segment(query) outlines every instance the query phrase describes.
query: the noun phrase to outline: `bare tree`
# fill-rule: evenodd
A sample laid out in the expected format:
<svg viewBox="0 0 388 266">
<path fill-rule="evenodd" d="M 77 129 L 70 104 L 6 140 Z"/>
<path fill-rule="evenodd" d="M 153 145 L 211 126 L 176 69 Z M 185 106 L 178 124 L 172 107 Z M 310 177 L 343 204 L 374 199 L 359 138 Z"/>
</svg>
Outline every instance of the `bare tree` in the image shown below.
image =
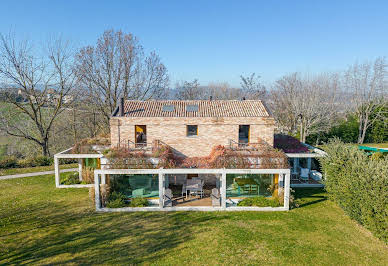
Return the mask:
<svg viewBox="0 0 388 266">
<path fill-rule="evenodd" d="M 166 67 L 162 64 L 158 55 L 153 52 L 147 56 L 144 55 L 143 48 L 132 34 L 126 34 L 121 31 L 106 30 L 98 40 L 96 46 L 88 46 L 81 49 L 76 58 L 76 72 L 81 85 L 89 91 L 90 102 L 99 107 L 100 111 L 105 117 L 106 125 L 109 126 L 109 118 L 116 107 L 120 97 L 132 99 L 147 100 L 153 98 L 159 98 L 164 96 L 168 87 L 169 79 Z"/>
<path fill-rule="evenodd" d="M 275 118 L 282 129 L 288 133 L 300 132 L 300 141 L 305 142 L 308 135 L 327 130 L 331 125 L 338 111 L 339 103 L 339 93 L 340 87 L 338 74 L 323 74 L 316 76 L 302 78 L 299 73 L 294 73 L 284 77 L 277 81 L 272 92 L 271 106 L 274 113 Z"/>
<path fill-rule="evenodd" d="M 195 79 L 191 82 L 185 81 L 181 82 L 177 82 L 176 86 L 176 98 L 180 100 L 195 100 L 204 99 L 206 96 L 206 92 L 203 87 L 200 87 L 200 85 L 197 79 Z"/>
<path fill-rule="evenodd" d="M 238 100 L 244 97 L 244 96 L 240 88 L 234 88 L 230 86 L 227 82 L 210 82 L 207 87 L 207 91 L 208 95 L 212 95 L 214 99 L 221 100 Z"/>
<path fill-rule="evenodd" d="M 349 67 L 345 74 L 345 85 L 347 90 L 353 97 L 353 106 L 358 118 L 359 126 L 358 143 L 363 144 L 367 130 L 379 119 L 386 119 L 385 108 L 380 108 L 384 105 L 387 106 L 387 95 L 388 91 L 387 80 L 387 73 L 386 68 L 387 66 L 385 58 L 379 57 L 374 62 L 356 63 Z"/>
<path fill-rule="evenodd" d="M 266 96 L 267 92 L 265 86 L 261 84 L 260 80 L 260 76 L 256 76 L 256 75 L 257 74 L 253 73 L 250 75 L 245 77 L 241 75 L 240 74 L 241 82 L 240 82 L 242 90 L 247 98 L 255 99 L 259 98 L 260 99 L 264 99 Z"/>
<path fill-rule="evenodd" d="M 29 140 L 40 146 L 42 150 L 42 154 L 46 156 L 50 155 L 49 144 L 50 134 L 54 121 L 67 105 L 64 103 L 70 101 L 69 95 L 72 89 L 75 80 L 71 65 L 73 57 L 72 50 L 68 43 L 59 39 L 49 41 L 45 52 L 37 51 L 33 50 L 32 43 L 27 41 L 17 42 L 11 34 L 7 36 L 0 35 L 0 78 L 2 83 L 7 84 L 8 88 L 18 90 L 19 94 L 23 95 L 24 101 L 19 101 L 13 97 L 7 97 L 8 108 L 2 109 L 0 113 L 0 129 L 4 131 L 9 135 Z M 50 91 L 54 91 L 53 98 L 48 97 Z"/>
</svg>

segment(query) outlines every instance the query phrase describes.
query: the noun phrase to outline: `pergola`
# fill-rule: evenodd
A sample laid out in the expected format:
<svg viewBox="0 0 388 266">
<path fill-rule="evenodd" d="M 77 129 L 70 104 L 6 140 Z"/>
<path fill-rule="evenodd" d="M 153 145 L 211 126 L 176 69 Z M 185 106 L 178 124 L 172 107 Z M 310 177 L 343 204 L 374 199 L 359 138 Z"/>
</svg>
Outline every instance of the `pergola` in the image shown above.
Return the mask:
<svg viewBox="0 0 388 266">
<path fill-rule="evenodd" d="M 290 169 L 206 169 L 174 168 L 170 169 L 158 168 L 160 169 L 103 169 L 94 171 L 95 201 L 96 210 L 103 212 L 122 212 L 145 211 L 222 211 L 285 211 L 289 210 L 290 184 Z M 279 181 L 282 181 L 284 193 L 284 204 L 280 207 L 251 207 L 227 206 L 226 201 L 226 174 L 279 174 Z M 135 174 L 153 174 L 158 175 L 159 185 L 159 202 L 158 206 L 152 207 L 135 207 L 113 208 L 107 208 L 102 206 L 100 191 L 100 184 L 106 184 L 106 175 L 133 175 Z M 177 206 L 173 207 L 164 207 L 165 177 L 168 174 L 214 174 L 220 177 L 221 207 L 205 206 L 199 206 L 181 207 Z"/>
</svg>

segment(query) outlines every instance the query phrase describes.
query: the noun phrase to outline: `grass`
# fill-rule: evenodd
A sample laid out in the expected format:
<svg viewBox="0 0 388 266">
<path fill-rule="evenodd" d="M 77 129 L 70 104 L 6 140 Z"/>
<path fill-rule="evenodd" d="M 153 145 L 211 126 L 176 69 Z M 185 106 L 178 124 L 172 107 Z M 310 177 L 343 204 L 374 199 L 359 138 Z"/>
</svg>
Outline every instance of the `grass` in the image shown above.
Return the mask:
<svg viewBox="0 0 388 266">
<path fill-rule="evenodd" d="M 339 207 L 327 199 L 325 193 L 320 190 L 298 190 L 297 196 L 302 207 L 286 212 L 179 212 L 161 213 L 157 212 L 141 213 L 95 213 L 86 189 L 55 189 L 53 175 L 0 181 L 0 264 L 168 264 L 218 264 L 227 264 L 242 265 L 246 264 L 341 265 L 388 265 L 388 250 L 385 244 L 371 235 L 371 233 L 348 218 Z"/>
<path fill-rule="evenodd" d="M 54 170 L 54 165 L 49 165 L 51 166 L 42 166 L 32 167 L 20 168 L 16 168 L 0 169 L 0 176 L 17 174 L 30 173 Z M 77 168 L 79 164 L 75 163 L 73 164 L 69 164 L 61 165 L 60 168 L 61 169 Z"/>
<path fill-rule="evenodd" d="M 360 145 L 365 146 L 377 148 L 388 148 L 388 143 L 365 143 L 367 144 L 362 144 Z"/>
</svg>

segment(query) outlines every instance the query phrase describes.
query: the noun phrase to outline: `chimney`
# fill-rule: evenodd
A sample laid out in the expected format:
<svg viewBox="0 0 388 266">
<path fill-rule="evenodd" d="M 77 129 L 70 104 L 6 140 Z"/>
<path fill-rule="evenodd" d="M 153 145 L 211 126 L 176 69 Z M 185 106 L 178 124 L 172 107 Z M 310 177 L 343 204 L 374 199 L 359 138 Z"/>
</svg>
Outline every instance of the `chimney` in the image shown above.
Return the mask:
<svg viewBox="0 0 388 266">
<path fill-rule="evenodd" d="M 122 118 L 124 115 L 124 98 L 122 97 L 120 98 L 119 107 L 119 114 Z"/>
<path fill-rule="evenodd" d="M 211 95 L 210 94 L 209 100 L 212 101 L 213 100 L 213 96 Z"/>
</svg>

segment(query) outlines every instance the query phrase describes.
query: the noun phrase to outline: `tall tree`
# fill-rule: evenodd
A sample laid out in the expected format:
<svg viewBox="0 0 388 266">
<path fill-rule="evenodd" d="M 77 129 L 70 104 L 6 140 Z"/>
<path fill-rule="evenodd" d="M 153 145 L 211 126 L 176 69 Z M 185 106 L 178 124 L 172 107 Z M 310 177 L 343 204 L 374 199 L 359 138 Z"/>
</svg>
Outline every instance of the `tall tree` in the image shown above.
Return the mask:
<svg viewBox="0 0 388 266">
<path fill-rule="evenodd" d="M 81 49 L 77 55 L 76 60 L 76 72 L 81 86 L 87 89 L 91 103 L 96 105 L 104 115 L 106 124 L 108 126 L 110 117 L 117 105 L 120 97 L 131 99 L 147 100 L 153 98 L 157 98 L 164 97 L 168 88 L 169 80 L 167 69 L 161 61 L 159 56 L 155 52 L 151 52 L 148 56 L 145 56 L 143 48 L 139 43 L 136 37 L 129 33 L 127 34 L 121 31 L 107 30 L 103 34 L 98 40 L 96 46 L 88 46 Z"/>
<path fill-rule="evenodd" d="M 300 141 L 305 142 L 308 135 L 310 134 L 328 130 L 338 112 L 340 106 L 339 102 L 340 88 L 338 74 L 323 74 L 311 77 L 304 77 L 303 79 L 299 73 L 294 73 L 283 77 L 277 81 L 272 92 L 271 106 L 277 121 L 281 128 L 289 133 L 294 133 L 299 132 L 300 136 Z"/>
<path fill-rule="evenodd" d="M 226 82 L 210 82 L 207 87 L 207 91 L 209 95 L 212 95 L 214 99 L 221 100 L 238 100 L 244 97 L 244 94 L 243 94 L 241 89 L 232 87 Z"/>
<path fill-rule="evenodd" d="M 267 93 L 265 86 L 261 84 L 260 80 L 260 76 L 259 76 L 254 73 L 250 75 L 245 77 L 242 75 L 240 75 L 241 81 L 240 83 L 242 90 L 247 98 L 258 99 L 256 98 L 263 99 L 266 97 Z"/>
<path fill-rule="evenodd" d="M 358 143 L 362 144 L 364 142 L 367 130 L 377 121 L 380 119 L 386 119 L 385 113 L 387 109 L 381 106 L 387 106 L 387 96 L 388 92 L 387 79 L 387 64 L 385 58 L 379 57 L 373 62 L 356 63 L 349 67 L 345 74 L 345 85 L 347 90 L 353 97 L 352 103 L 358 118 L 359 126 Z"/>
<path fill-rule="evenodd" d="M 54 121 L 66 106 L 66 102 L 70 102 L 71 99 L 70 94 L 73 88 L 75 78 L 72 67 L 73 54 L 69 43 L 65 42 L 60 39 L 49 41 L 47 47 L 35 51 L 31 42 L 27 41 L 17 42 L 12 34 L 5 36 L 0 34 L 0 77 L 1 81 L 8 89 L 16 90 L 22 95 L 25 101 L 20 101 L 16 98 L 11 96 L 6 98 L 6 106 L 0 110 L 0 129 L 4 131 L 9 135 L 26 139 L 35 143 L 41 147 L 42 154 L 46 156 L 50 155 L 49 145 L 50 135 Z M 50 93 L 54 97 L 48 97 Z"/>
<path fill-rule="evenodd" d="M 177 82 L 175 90 L 176 98 L 180 100 L 196 100 L 203 99 L 206 97 L 206 93 L 203 87 L 200 87 L 200 85 L 197 79 L 192 80 L 194 81 L 188 82 L 190 81 Z"/>
</svg>

